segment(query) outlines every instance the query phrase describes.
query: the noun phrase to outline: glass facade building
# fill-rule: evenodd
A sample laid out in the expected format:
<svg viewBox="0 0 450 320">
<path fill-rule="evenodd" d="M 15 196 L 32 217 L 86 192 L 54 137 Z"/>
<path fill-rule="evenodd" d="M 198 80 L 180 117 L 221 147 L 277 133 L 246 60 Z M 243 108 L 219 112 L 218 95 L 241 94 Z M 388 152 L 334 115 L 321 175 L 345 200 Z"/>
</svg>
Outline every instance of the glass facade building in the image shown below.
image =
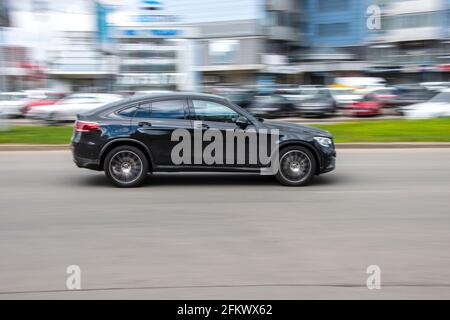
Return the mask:
<svg viewBox="0 0 450 320">
<path fill-rule="evenodd" d="M 305 35 L 306 45 L 313 47 L 334 46 L 338 47 L 343 46 L 350 46 L 361 45 L 366 39 L 367 34 L 366 19 L 366 13 L 367 7 L 373 2 L 369 0 L 302 0 L 306 18 L 303 25 Z"/>
</svg>

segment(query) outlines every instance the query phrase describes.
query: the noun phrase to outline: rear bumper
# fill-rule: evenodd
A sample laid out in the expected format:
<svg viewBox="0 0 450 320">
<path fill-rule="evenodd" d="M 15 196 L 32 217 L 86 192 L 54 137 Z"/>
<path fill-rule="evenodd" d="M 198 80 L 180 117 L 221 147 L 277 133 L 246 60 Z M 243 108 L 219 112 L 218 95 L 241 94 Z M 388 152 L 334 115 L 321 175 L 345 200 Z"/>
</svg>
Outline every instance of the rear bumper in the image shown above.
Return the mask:
<svg viewBox="0 0 450 320">
<path fill-rule="evenodd" d="M 74 163 L 80 168 L 84 168 L 98 171 L 101 170 L 100 162 L 99 159 L 92 159 L 84 156 L 85 152 L 81 152 L 80 148 L 81 146 L 75 143 L 72 143 L 71 149 Z"/>
<path fill-rule="evenodd" d="M 73 158 L 74 163 L 80 168 L 84 168 L 98 171 L 100 170 L 100 166 L 98 160 L 88 159 L 80 157 L 78 157 L 74 155 Z"/>
</svg>

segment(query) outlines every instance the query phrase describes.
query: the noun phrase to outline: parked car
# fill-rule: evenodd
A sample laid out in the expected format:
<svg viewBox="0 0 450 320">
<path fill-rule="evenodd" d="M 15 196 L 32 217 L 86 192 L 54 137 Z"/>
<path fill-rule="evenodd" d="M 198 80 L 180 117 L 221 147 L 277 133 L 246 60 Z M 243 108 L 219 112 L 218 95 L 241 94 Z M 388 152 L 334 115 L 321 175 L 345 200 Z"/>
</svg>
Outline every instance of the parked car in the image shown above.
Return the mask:
<svg viewBox="0 0 450 320">
<path fill-rule="evenodd" d="M 255 116 L 259 117 L 268 118 L 276 118 L 294 116 L 298 114 L 291 100 L 290 102 L 285 96 L 274 94 L 276 95 L 261 95 L 253 97 L 253 101 L 247 108 L 248 111 Z"/>
<path fill-rule="evenodd" d="M 383 87 L 386 85 L 386 81 L 384 78 L 374 77 L 337 77 L 334 81 L 335 84 L 353 88 L 356 89 L 366 89 Z"/>
<path fill-rule="evenodd" d="M 62 92 L 43 92 L 41 93 L 33 94 L 29 96 L 29 102 L 27 102 L 21 110 L 21 111 L 24 116 L 28 113 L 31 108 L 33 108 L 41 106 L 52 105 L 56 103 L 67 96 L 67 94 Z"/>
<path fill-rule="evenodd" d="M 414 85 L 400 85 L 395 87 L 397 90 L 397 97 L 392 100 L 390 104 L 395 107 L 401 107 L 415 104 L 424 102 L 430 100 L 436 93 L 422 86 L 412 84 Z"/>
<path fill-rule="evenodd" d="M 28 97 L 27 93 L 23 92 L 4 92 L 0 94 L 0 112 L 2 115 L 2 117 L 19 117 L 23 115 L 21 111 L 24 106 L 28 101 Z"/>
<path fill-rule="evenodd" d="M 420 83 L 420 85 L 425 87 L 429 90 L 437 92 L 450 88 L 450 82 L 422 82 L 424 83 Z"/>
<path fill-rule="evenodd" d="M 340 108 L 345 108 L 353 103 L 358 100 L 361 99 L 362 95 L 358 94 L 355 93 L 353 89 L 347 88 L 329 88 L 330 92 L 333 97 L 338 104 L 339 109 Z"/>
<path fill-rule="evenodd" d="M 101 94 L 79 93 L 71 95 L 64 99 L 52 105 L 42 106 L 33 108 L 27 113 L 27 117 L 41 120 L 62 122 L 65 121 L 75 121 L 78 113 L 95 109 L 109 103 L 117 101 L 122 99 L 122 96 L 117 94 Z"/>
<path fill-rule="evenodd" d="M 390 107 L 394 105 L 394 103 L 398 98 L 399 94 L 399 90 L 393 87 L 386 87 L 384 88 L 377 88 L 370 92 L 371 95 L 380 102 L 386 107 Z"/>
<path fill-rule="evenodd" d="M 359 100 L 348 106 L 345 111 L 345 115 L 356 116 L 374 116 L 382 114 L 383 102 L 378 99 L 375 95 L 371 94 L 365 95 Z"/>
<path fill-rule="evenodd" d="M 305 89 L 301 91 L 300 95 L 299 100 L 295 101 L 294 103 L 297 115 L 304 116 L 329 116 L 336 115 L 338 108 L 337 103 L 333 97 L 328 89 L 322 88 L 314 88 L 310 89 Z"/>
<path fill-rule="evenodd" d="M 450 117 L 450 89 L 447 89 L 442 92 L 438 94 L 428 101 L 423 103 L 416 104 L 404 107 L 401 110 L 407 119 L 424 119 L 442 117 Z"/>
<path fill-rule="evenodd" d="M 231 172 L 247 172 L 260 173 L 275 161 L 280 164 L 272 172 L 281 184 L 292 186 L 307 185 L 315 175 L 326 173 L 334 169 L 336 153 L 331 134 L 324 130 L 300 125 L 258 120 L 245 110 L 223 97 L 203 94 L 172 93 L 167 94 L 132 97 L 91 111 L 79 114 L 74 126 L 74 132 L 72 138 L 72 150 L 75 163 L 78 167 L 104 171 L 108 179 L 118 187 L 135 187 L 141 184 L 148 173 L 193 171 L 204 172 L 216 171 Z M 256 149 L 256 153 L 260 153 L 265 143 L 254 145 L 255 140 L 242 138 L 243 143 L 247 143 L 243 154 L 233 151 L 230 155 L 225 147 L 222 157 L 234 159 L 243 157 L 244 161 L 220 162 L 206 163 L 203 157 L 212 142 L 195 133 L 196 128 L 202 132 L 212 129 L 223 137 L 232 132 L 236 131 L 267 135 L 270 130 L 278 130 L 276 142 L 278 152 L 268 159 L 267 164 L 255 163 L 251 165 L 245 155 Z M 189 143 L 187 162 L 174 161 L 173 152 L 181 141 L 173 138 L 173 134 L 178 129 L 182 129 L 177 134 L 182 134 L 193 140 L 193 144 Z M 199 149 L 189 147 L 197 144 L 196 138 L 201 139 Z M 199 157 L 201 161 L 190 161 Z M 276 150 L 270 150 L 269 155 Z M 258 143 L 262 140 L 257 137 Z"/>
<path fill-rule="evenodd" d="M 249 107 L 252 102 L 253 98 L 255 94 L 252 90 L 244 89 L 236 89 L 232 90 L 227 90 L 223 91 L 220 95 L 230 100 L 230 101 L 243 108 L 245 108 Z"/>
</svg>

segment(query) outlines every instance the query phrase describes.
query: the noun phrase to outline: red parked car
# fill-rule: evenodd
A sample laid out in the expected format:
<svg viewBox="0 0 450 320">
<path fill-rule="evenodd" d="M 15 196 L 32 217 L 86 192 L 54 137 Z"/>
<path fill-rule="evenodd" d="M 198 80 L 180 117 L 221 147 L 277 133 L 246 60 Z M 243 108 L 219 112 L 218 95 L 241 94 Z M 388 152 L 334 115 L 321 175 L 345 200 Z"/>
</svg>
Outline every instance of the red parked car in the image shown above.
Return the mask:
<svg viewBox="0 0 450 320">
<path fill-rule="evenodd" d="M 41 95 L 40 94 L 33 99 L 33 96 L 31 96 L 31 100 L 22 108 L 22 114 L 25 115 L 31 108 L 39 106 L 52 105 L 56 103 L 67 95 L 66 93 L 58 92 L 46 92 Z"/>
<path fill-rule="evenodd" d="M 378 99 L 373 94 L 367 94 L 357 101 L 348 106 L 345 113 L 351 116 L 371 116 L 380 115 L 382 112 L 383 102 Z"/>
</svg>

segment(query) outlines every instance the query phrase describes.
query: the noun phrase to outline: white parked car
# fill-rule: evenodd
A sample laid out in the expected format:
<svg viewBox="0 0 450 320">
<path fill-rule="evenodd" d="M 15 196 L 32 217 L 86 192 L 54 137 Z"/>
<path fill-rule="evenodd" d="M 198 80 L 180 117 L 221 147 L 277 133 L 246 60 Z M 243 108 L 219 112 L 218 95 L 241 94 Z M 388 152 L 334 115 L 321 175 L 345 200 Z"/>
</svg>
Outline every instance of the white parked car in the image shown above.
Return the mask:
<svg viewBox="0 0 450 320">
<path fill-rule="evenodd" d="M 4 92 L 0 94 L 0 114 L 4 117 L 17 117 L 22 115 L 22 109 L 28 101 L 28 94 L 24 92 Z"/>
<path fill-rule="evenodd" d="M 86 111 L 92 110 L 112 102 L 114 102 L 122 99 L 122 95 L 112 94 L 100 94 L 78 93 L 77 94 L 73 94 L 55 104 L 51 105 L 36 107 L 33 108 L 25 115 L 29 118 L 51 121 L 75 121 L 77 114 Z"/>
<path fill-rule="evenodd" d="M 438 94 L 428 101 L 423 103 L 416 104 L 404 107 L 401 110 L 407 119 L 427 119 L 441 117 L 450 117 L 450 89 L 447 89 L 442 92 Z"/>
<path fill-rule="evenodd" d="M 331 88 L 329 89 L 331 94 L 338 104 L 340 108 L 344 108 L 349 105 L 361 99 L 363 96 L 359 94 L 356 94 L 353 89 L 347 88 Z"/>
</svg>

